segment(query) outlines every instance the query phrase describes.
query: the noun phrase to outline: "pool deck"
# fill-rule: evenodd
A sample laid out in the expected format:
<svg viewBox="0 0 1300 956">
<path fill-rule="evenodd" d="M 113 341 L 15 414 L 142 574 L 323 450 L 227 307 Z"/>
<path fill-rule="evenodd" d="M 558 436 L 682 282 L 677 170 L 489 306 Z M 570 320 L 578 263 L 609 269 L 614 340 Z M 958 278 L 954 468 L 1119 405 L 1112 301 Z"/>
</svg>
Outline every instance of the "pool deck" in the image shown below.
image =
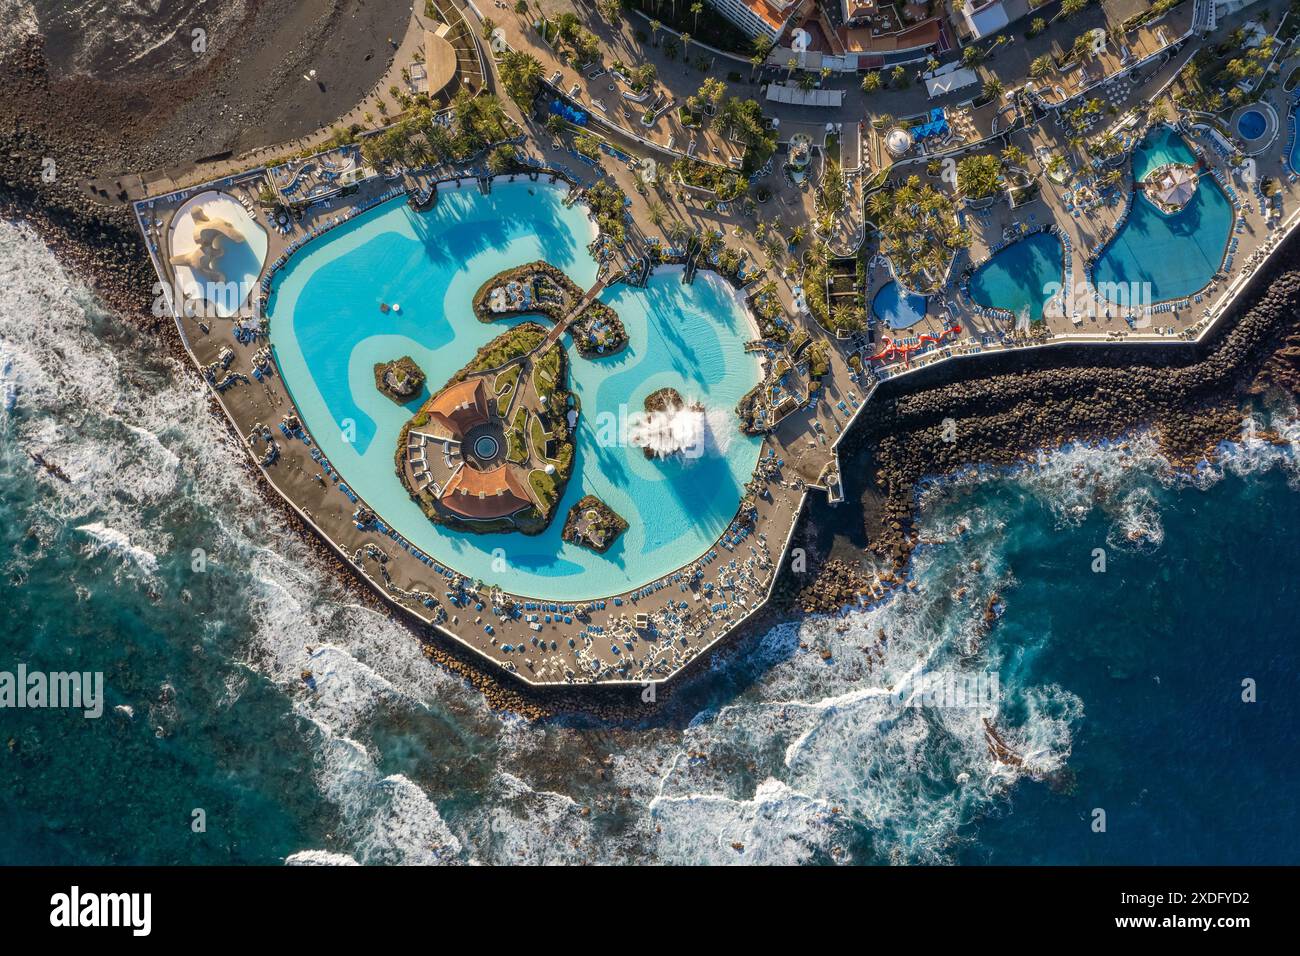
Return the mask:
<svg viewBox="0 0 1300 956">
<path fill-rule="evenodd" d="M 237 343 L 230 322 L 175 315 L 186 346 L 200 368 L 214 362 L 229 347 L 236 355 L 230 370 L 250 379 L 213 395 L 271 486 L 344 561 L 352 562 L 386 601 L 529 684 L 616 683 L 643 685 L 666 680 L 713 647 L 765 604 L 809 493 L 824 493 L 823 476 L 838 471 L 838 444 L 881 382 L 942 362 L 998 351 L 1066 345 L 1162 342 L 1185 346 L 1202 338 L 1300 219 L 1300 189 L 1286 169 L 1291 96 L 1276 87 L 1268 93 L 1282 126 L 1277 136 L 1255 159 L 1259 173 L 1279 181 L 1282 214 L 1267 224 L 1257 194 L 1226 164 L 1212 133 L 1188 123 L 1193 142 L 1209 166 L 1220 171 L 1242 204 L 1233 266 L 1183 309 L 1160 305 L 1132 320 L 1118 313 L 1052 318 L 1029 336 L 1015 334 L 1007 316 L 971 308 L 956 289 L 956 277 L 990 258 L 1020 222 L 1032 227 L 1052 223 L 1068 243 L 1071 277 L 1086 276 L 1089 253 L 1103 248 L 1121 221 L 1126 204 L 1100 206 L 1075 217 L 1065 204 L 1066 187 L 1045 174 L 1046 157 L 1063 149 L 1065 133 L 1052 115 L 1009 138 L 1029 154 L 1041 194 L 1015 212 L 1002 200 L 970 220 L 975 242 L 953 269 L 954 285 L 944 297 L 932 298 L 930 312 L 907 335 L 935 334 L 956 318 L 964 332 L 955 340 L 855 374 L 848 364 L 849 346 L 831 336 L 831 370 L 818 403 L 798 408 L 766 436 L 760 452 L 754 530 L 733 546 L 725 534 L 706 555 L 683 555 L 681 568 L 634 591 L 558 603 L 540 595 L 510 595 L 416 560 L 395 537 L 357 528 L 351 516 L 357 506 L 322 469 L 306 443 L 281 436 L 276 424 L 294 407 L 277 369 L 254 382 L 251 360 L 265 342 Z M 174 213 L 191 194 L 213 186 L 253 201 L 256 219 L 268 228 L 268 266 L 356 211 L 402 193 L 422 195 L 437 182 L 456 180 L 458 188 L 482 188 L 470 171 L 446 165 L 365 181 L 354 196 L 311 206 L 303 220 L 282 235 L 254 202 L 263 167 L 230 172 L 234 180 L 187 184 L 177 194 L 138 201 L 136 210 L 160 276 L 168 283 L 171 274 L 161 255 Z M 678 190 L 662 198 L 670 214 L 699 230 L 716 230 L 759 262 L 766 258 L 788 314 L 793 315 L 793 286 L 798 282 L 789 260 L 771 259 L 749 230 L 756 219 L 731 208 L 711 208 Z M 523 148 L 535 164 L 565 171 L 579 187 L 594 181 L 563 145 L 507 104 L 530 135 Z M 812 223 L 813 189 L 771 178 L 773 198 L 759 213 L 775 222 Z M 649 226 L 651 198 L 622 164 L 610 163 L 606 172 L 633 200 L 630 244 L 635 250 L 659 230 Z M 1107 123 L 1123 120 L 1125 108 L 1155 99 L 1194 47 L 1135 83 L 1113 92 L 1120 109 Z M 524 610 L 541 615 L 542 631 L 532 631 L 526 618 L 499 613 L 511 601 L 523 605 L 595 605 L 583 621 L 574 611 Z M 891 276 L 878 260 L 868 270 L 866 303 Z M 263 464 L 267 444 L 248 440 L 260 424 L 273 432 L 275 460 Z M 847 134 L 841 143 L 848 171 L 864 150 Z M 858 230 L 849 213 L 837 236 L 847 243 Z M 1121 194 L 1132 196 L 1128 157 L 1124 156 Z M 863 602 L 882 597 L 888 589 L 878 578 Z M 630 141 L 622 143 L 633 156 L 653 156 Z M 819 327 L 806 315 L 795 318 L 816 335 Z M 446 599 L 449 589 L 467 597 L 457 605 Z M 860 218 L 861 189 L 849 189 Z M 669 601 L 687 603 L 685 612 L 668 608 Z M 1282 76 L 1296 63 L 1293 57 L 1281 64 Z M 507 24 L 512 39 L 520 27 Z M 593 640 L 591 626 L 604 630 Z"/>
<path fill-rule="evenodd" d="M 266 340 L 250 345 L 237 342 L 231 321 L 205 320 L 181 314 L 177 323 L 198 366 L 213 364 L 227 347 L 238 356 L 228 370 L 250 378 L 217 394 L 221 406 L 270 484 L 342 559 L 352 562 L 391 603 L 530 683 L 626 682 L 640 685 L 668 678 L 762 607 L 776 578 L 775 572 L 803 505 L 807 483 L 793 469 L 774 466 L 781 453 L 759 467 L 756 478 L 768 495 L 755 498 L 756 528 L 735 545 L 723 534 L 705 555 L 684 555 L 681 568 L 631 591 L 560 603 L 538 594 L 516 596 L 495 587 L 480 588 L 445 566 L 431 567 L 418 559 L 393 536 L 356 528 L 352 515 L 357 506 L 340 488 L 348 476 L 328 478 L 305 442 L 286 438 L 277 427 L 283 415 L 296 411 L 279 373 L 252 378 L 252 355 Z M 258 221 L 269 228 L 268 268 L 293 248 L 345 220 L 349 208 L 358 210 L 386 200 L 397 185 L 383 179 L 369 182 L 345 206 L 317 207 L 307 226 L 282 236 L 257 209 Z M 183 203 L 185 195 L 153 201 L 149 231 L 166 236 L 171 217 Z M 278 453 L 271 463 L 262 462 L 268 446 L 261 439 L 247 440 L 260 426 L 270 430 Z M 469 178 L 444 184 L 448 188 L 481 188 L 477 180 Z M 511 600 L 522 607 L 520 617 L 500 612 Z M 594 603 L 602 605 L 580 620 L 575 608 Z M 445 596 L 450 589 L 466 595 L 458 607 Z M 604 630 L 598 641 L 582 635 L 593 625 Z M 534 632 L 526 616 L 536 612 L 543 629 Z M 249 185 L 222 186 L 238 196 L 249 191 Z M 762 455 L 784 444 L 775 439 L 764 444 Z M 166 275 L 167 267 L 158 255 L 154 262 Z M 667 605 L 686 601 L 685 612 Z"/>
</svg>

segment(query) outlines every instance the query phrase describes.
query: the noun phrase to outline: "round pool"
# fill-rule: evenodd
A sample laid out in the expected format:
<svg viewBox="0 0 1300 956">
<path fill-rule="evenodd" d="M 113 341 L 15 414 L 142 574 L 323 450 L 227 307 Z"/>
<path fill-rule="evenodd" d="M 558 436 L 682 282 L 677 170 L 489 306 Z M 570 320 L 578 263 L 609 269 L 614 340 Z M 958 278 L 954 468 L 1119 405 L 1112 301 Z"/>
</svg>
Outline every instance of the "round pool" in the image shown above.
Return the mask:
<svg viewBox="0 0 1300 956">
<path fill-rule="evenodd" d="M 877 318 L 886 322 L 891 329 L 906 329 L 917 323 L 925 316 L 927 309 L 927 297 L 909 292 L 904 294 L 897 282 L 891 281 L 882 286 L 873 299 L 872 309 Z"/>
<path fill-rule="evenodd" d="M 1254 140 L 1260 138 L 1268 128 L 1268 121 L 1261 111 L 1252 109 L 1245 112 L 1237 119 L 1237 127 L 1239 134 L 1246 140 Z"/>
<path fill-rule="evenodd" d="M 499 445 L 496 439 L 489 435 L 483 435 L 476 440 L 473 448 L 475 456 L 484 461 L 489 461 L 495 458 L 498 452 Z"/>
</svg>

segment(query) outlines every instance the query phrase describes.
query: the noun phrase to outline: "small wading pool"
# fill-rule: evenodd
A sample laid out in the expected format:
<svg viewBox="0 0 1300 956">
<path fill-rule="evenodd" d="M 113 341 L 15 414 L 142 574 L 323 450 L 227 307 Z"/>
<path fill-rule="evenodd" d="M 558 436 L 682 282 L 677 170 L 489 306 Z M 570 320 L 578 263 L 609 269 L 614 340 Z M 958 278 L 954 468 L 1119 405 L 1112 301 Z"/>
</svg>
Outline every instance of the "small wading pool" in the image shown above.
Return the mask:
<svg viewBox="0 0 1300 956">
<path fill-rule="evenodd" d="M 1254 140 L 1260 138 L 1267 129 L 1267 121 L 1264 115 L 1258 110 L 1248 110 L 1238 118 L 1237 127 L 1239 133 L 1245 140 Z"/>
<path fill-rule="evenodd" d="M 872 308 L 876 317 L 886 322 L 891 329 L 899 330 L 908 328 L 920 321 L 925 316 L 927 308 L 927 297 L 911 293 L 903 294 L 897 282 L 891 281 L 882 286 L 873 299 Z"/>
</svg>

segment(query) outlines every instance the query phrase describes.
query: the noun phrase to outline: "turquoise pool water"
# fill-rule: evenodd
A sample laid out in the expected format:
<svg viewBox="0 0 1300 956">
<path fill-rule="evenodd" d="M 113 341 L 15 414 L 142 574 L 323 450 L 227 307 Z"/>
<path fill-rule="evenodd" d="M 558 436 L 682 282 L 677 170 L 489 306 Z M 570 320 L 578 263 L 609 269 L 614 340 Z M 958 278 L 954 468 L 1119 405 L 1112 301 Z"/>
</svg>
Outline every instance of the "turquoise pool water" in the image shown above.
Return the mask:
<svg viewBox="0 0 1300 956">
<path fill-rule="evenodd" d="M 617 285 L 601 296 L 619 312 L 631 339 L 623 354 L 594 362 L 583 359 L 569 346 L 572 387 L 582 403 L 575 469 L 557 518 L 543 536 L 465 534 L 431 524 L 403 490 L 392 468 L 398 430 L 428 394 L 400 407 L 375 390 L 372 368 L 378 362 L 409 354 L 426 371 L 431 388 L 438 389 L 480 347 L 512 323 L 481 324 L 472 313 L 470 299 L 483 282 L 507 267 L 540 258 L 548 259 L 585 287 L 595 282 L 596 265 L 585 249 L 594 231 L 583 206 L 565 209 L 561 189 L 541 184 L 498 182 L 487 197 L 474 188 L 444 193 L 431 211 L 415 214 L 401 199 L 376 208 L 301 249 L 277 276 L 268 306 L 272 342 L 282 373 L 307 427 L 347 483 L 392 526 L 434 558 L 466 574 L 523 595 L 571 600 L 607 595 L 644 584 L 701 554 L 732 519 L 762 442 L 740 434 L 732 409 L 759 378 L 758 360 L 743 353 L 743 342 L 757 335 L 727 282 L 705 271 L 688 287 L 677 272 L 659 272 L 644 290 Z M 605 416 L 640 412 L 645 395 L 667 385 L 711 408 L 716 447 L 696 461 L 646 460 L 640 448 L 599 444 Z M 583 493 L 597 494 L 627 519 L 631 527 L 604 556 L 561 541 L 563 515 Z M 401 303 L 401 313 L 380 313 L 379 302 Z M 356 440 L 343 439 L 350 421 Z M 493 570 L 497 558 L 505 561 L 505 572 Z"/>
<path fill-rule="evenodd" d="M 974 301 L 986 307 L 1008 310 L 1018 316 L 1027 308 L 1031 321 L 1042 320 L 1046 302 L 1060 287 L 1063 277 L 1063 248 L 1059 239 L 1049 233 L 1039 232 L 1018 241 L 996 253 L 971 276 L 969 290 Z"/>
<path fill-rule="evenodd" d="M 1132 168 L 1135 181 L 1144 182 L 1150 173 L 1161 166 L 1171 163 L 1194 165 L 1197 161 L 1196 155 L 1179 133 L 1169 126 L 1161 124 L 1153 128 L 1135 149 L 1132 158 Z"/>
<path fill-rule="evenodd" d="M 1131 302 L 1138 294 L 1146 305 L 1194 295 L 1208 284 L 1220 267 L 1233 222 L 1232 204 L 1212 176 L 1204 173 L 1190 202 L 1176 214 L 1166 215 L 1140 193 L 1131 198 L 1132 206 L 1124 225 L 1100 255 L 1093 270 L 1093 281 L 1105 294 L 1107 286 L 1123 285 Z M 1135 177 L 1167 162 L 1194 163 L 1196 158 L 1184 141 L 1163 126 L 1139 146 L 1132 159 Z M 1161 130 L 1174 137 L 1176 144 L 1168 143 Z M 1149 150 L 1146 143 L 1154 137 L 1159 137 Z M 1138 292 L 1146 283 L 1149 293 Z M 1114 301 L 1124 301 L 1122 297 L 1109 296 Z"/>
<path fill-rule="evenodd" d="M 1292 111 L 1289 118 L 1291 144 L 1288 159 L 1288 164 L 1292 172 L 1300 174 L 1300 143 L 1297 142 L 1297 120 L 1295 111 Z"/>
<path fill-rule="evenodd" d="M 872 301 L 872 308 L 875 315 L 888 324 L 891 329 L 900 330 L 908 328 L 924 318 L 927 308 L 927 300 L 925 296 L 909 293 L 901 296 L 898 282 L 891 281 L 882 286 L 877 292 Z"/>
</svg>

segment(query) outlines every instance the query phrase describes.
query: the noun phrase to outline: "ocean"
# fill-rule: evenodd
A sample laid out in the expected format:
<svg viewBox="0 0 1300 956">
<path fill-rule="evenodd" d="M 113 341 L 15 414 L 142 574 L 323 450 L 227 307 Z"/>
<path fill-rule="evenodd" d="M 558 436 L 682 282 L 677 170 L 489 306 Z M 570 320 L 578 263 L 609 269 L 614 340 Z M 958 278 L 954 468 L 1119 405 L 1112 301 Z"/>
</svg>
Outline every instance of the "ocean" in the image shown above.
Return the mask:
<svg viewBox="0 0 1300 956">
<path fill-rule="evenodd" d="M 1170 473 L 1149 439 L 1057 450 L 1018 472 L 973 470 L 925 489 L 911 587 L 876 608 L 785 624 L 734 646 L 680 687 L 648 726 L 618 730 L 573 720 L 535 724 L 490 709 L 474 689 L 426 661 L 408 632 L 353 601 L 249 486 L 240 451 L 212 418 L 196 380 L 104 312 L 27 229 L 0 222 L 0 668 L 103 672 L 107 701 L 98 720 L 70 710 L 0 708 L 0 864 L 476 863 L 1300 863 L 1294 792 L 1300 778 L 1293 734 L 1300 712 L 1296 616 L 1300 490 L 1295 409 L 1261 408 L 1218 462 L 1187 478 Z M 968 699 L 932 692 L 942 682 L 987 691 Z M 61 466 L 66 484 L 32 465 L 32 451 Z M 1265 422 L 1283 430 L 1289 445 L 1253 437 Z"/>
</svg>

